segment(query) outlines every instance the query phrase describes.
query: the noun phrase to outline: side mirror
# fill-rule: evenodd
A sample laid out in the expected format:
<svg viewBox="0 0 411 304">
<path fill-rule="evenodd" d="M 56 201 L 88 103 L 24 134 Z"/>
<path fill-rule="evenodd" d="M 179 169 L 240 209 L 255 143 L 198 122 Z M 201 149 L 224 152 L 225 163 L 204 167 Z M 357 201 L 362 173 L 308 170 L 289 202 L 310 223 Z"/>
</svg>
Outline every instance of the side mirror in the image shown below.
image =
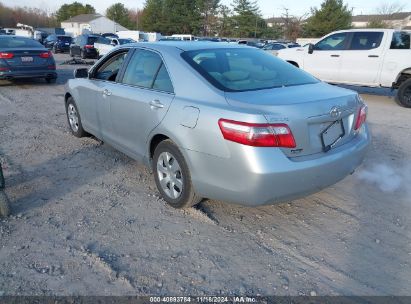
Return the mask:
<svg viewBox="0 0 411 304">
<path fill-rule="evenodd" d="M 74 78 L 88 78 L 88 69 L 86 68 L 79 68 L 74 71 Z"/>
<path fill-rule="evenodd" d="M 308 52 L 309 54 L 313 54 L 314 50 L 314 45 L 310 43 L 308 46 Z"/>
</svg>

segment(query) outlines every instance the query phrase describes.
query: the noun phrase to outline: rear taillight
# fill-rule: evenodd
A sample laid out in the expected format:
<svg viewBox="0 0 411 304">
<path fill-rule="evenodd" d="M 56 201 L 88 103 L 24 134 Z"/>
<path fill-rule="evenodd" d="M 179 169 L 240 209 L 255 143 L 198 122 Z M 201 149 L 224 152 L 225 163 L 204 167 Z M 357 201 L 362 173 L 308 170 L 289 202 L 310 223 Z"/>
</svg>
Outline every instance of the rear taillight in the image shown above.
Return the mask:
<svg viewBox="0 0 411 304">
<path fill-rule="evenodd" d="M 0 52 L 0 59 L 12 59 L 14 56 L 14 54 L 9 52 Z"/>
<path fill-rule="evenodd" d="M 295 148 L 296 144 L 292 133 L 287 124 L 265 124 L 247 123 L 223 119 L 219 119 L 219 126 L 224 138 L 227 140 L 250 146 L 263 147 L 274 147 Z"/>
<path fill-rule="evenodd" d="M 43 59 L 51 58 L 52 56 L 52 54 L 49 50 L 48 52 L 44 52 L 39 54 L 40 59 L 41 58 L 45 58 Z"/>
<path fill-rule="evenodd" d="M 361 126 L 365 123 L 367 115 L 367 107 L 368 106 L 364 105 L 359 109 L 357 116 L 356 122 L 355 123 L 354 130 L 359 130 Z"/>
<path fill-rule="evenodd" d="M 85 45 L 85 48 L 89 49 L 94 48 L 94 45 Z"/>
</svg>

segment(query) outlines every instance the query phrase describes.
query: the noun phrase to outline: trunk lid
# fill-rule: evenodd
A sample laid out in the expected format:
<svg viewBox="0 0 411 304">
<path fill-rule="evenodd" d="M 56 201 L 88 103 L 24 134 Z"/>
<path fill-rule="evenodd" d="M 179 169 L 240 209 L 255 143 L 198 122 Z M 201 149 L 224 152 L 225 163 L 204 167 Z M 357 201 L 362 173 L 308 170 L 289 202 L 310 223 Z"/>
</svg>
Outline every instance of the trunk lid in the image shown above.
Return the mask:
<svg viewBox="0 0 411 304">
<path fill-rule="evenodd" d="M 323 139 L 326 145 L 331 144 L 344 133 L 346 134 L 334 144 L 333 148 L 340 146 L 350 141 L 355 135 L 353 128 L 360 104 L 357 98 L 357 93 L 352 91 L 340 88 L 323 83 L 286 87 L 257 91 L 237 92 L 233 93 L 229 92 L 226 93 L 226 99 L 229 104 L 235 107 L 257 110 L 263 114 L 269 123 L 284 123 L 289 126 L 294 136 L 297 147 L 293 149 L 282 149 L 285 154 L 289 157 L 303 156 L 317 154 L 321 155 L 325 153 L 323 149 L 322 138 L 321 133 L 327 129 L 334 121 L 342 121 L 342 125 L 337 123 L 328 129 L 327 133 L 323 135 Z"/>
</svg>

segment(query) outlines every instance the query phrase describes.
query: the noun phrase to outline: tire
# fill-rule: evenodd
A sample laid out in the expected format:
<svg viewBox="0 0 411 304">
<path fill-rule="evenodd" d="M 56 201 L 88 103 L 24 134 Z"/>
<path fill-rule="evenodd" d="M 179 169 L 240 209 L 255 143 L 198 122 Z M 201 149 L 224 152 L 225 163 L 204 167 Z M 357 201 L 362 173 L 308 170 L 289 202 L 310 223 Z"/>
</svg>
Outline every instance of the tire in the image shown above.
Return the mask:
<svg viewBox="0 0 411 304">
<path fill-rule="evenodd" d="M 399 88 L 397 94 L 397 102 L 402 106 L 407 108 L 411 108 L 411 78 L 402 83 Z"/>
<path fill-rule="evenodd" d="M 10 209 L 9 202 L 8 198 L 4 192 L 0 190 L 0 217 L 4 216 L 5 217 L 9 216 L 10 214 Z"/>
<path fill-rule="evenodd" d="M 159 143 L 154 152 L 153 161 L 153 167 L 154 177 L 158 190 L 166 202 L 171 206 L 179 209 L 192 207 L 200 202 L 203 199 L 196 194 L 192 185 L 190 173 L 186 162 L 182 154 L 176 145 L 170 140 L 166 140 Z"/>
<path fill-rule="evenodd" d="M 74 58 L 74 56 L 72 52 L 72 50 L 70 47 L 69 53 L 70 57 Z"/>
<path fill-rule="evenodd" d="M 84 51 L 82 49 L 81 52 L 81 57 L 82 59 L 86 59 L 87 57 Z"/>
<path fill-rule="evenodd" d="M 84 130 L 82 126 L 81 119 L 77 106 L 73 98 L 69 97 L 66 102 L 66 114 L 69 126 L 70 129 L 72 134 L 76 137 L 80 138 L 86 136 L 87 134 Z"/>
<path fill-rule="evenodd" d="M 45 78 L 46 82 L 50 84 L 55 84 L 57 80 L 56 78 Z"/>
</svg>

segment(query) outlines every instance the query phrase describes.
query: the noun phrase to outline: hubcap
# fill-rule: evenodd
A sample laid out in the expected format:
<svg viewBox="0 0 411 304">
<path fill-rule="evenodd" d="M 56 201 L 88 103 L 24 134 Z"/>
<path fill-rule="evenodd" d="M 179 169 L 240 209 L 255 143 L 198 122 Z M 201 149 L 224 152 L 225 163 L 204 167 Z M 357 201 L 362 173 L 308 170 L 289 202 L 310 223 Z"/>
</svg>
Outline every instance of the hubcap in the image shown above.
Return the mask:
<svg viewBox="0 0 411 304">
<path fill-rule="evenodd" d="M 169 198 L 176 199 L 181 196 L 183 189 L 183 177 L 179 163 L 176 159 L 171 153 L 167 152 L 162 152 L 159 156 L 157 163 L 157 173 L 160 185 L 162 189 L 166 194 Z"/>
<path fill-rule="evenodd" d="M 73 104 L 69 104 L 68 107 L 68 117 L 71 129 L 75 132 L 77 132 L 79 128 L 79 122 L 78 115 L 76 109 Z"/>
</svg>

